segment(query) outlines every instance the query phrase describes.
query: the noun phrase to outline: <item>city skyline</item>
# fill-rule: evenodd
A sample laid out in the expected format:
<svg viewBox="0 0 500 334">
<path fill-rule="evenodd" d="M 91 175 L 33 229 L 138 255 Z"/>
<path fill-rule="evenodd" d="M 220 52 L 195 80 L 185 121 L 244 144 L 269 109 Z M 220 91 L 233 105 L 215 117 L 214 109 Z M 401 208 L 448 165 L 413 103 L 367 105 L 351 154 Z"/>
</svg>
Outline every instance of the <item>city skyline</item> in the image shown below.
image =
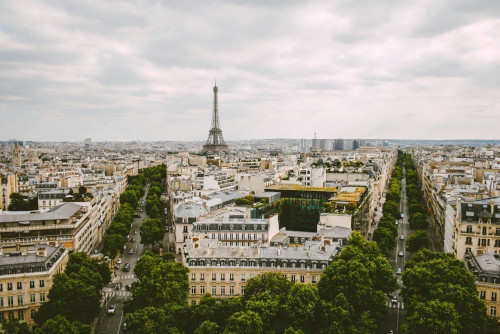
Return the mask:
<svg viewBox="0 0 500 334">
<path fill-rule="evenodd" d="M 102 3 L 25 1 L 0 3 L 0 141 L 12 138 L 30 141 L 80 141 L 90 136 L 94 141 L 173 141 L 204 141 L 209 130 L 212 111 L 212 86 L 217 78 L 221 128 L 227 141 L 257 138 L 313 138 L 314 132 L 320 138 L 441 139 L 499 139 L 494 127 L 486 124 L 500 124 L 500 98 L 497 93 L 500 82 L 500 4 L 492 0 L 474 4 L 464 1 L 375 2 L 290 2 L 241 4 L 236 2 L 197 3 L 191 2 L 158 3 L 150 1 L 127 3 L 118 1 Z"/>
</svg>

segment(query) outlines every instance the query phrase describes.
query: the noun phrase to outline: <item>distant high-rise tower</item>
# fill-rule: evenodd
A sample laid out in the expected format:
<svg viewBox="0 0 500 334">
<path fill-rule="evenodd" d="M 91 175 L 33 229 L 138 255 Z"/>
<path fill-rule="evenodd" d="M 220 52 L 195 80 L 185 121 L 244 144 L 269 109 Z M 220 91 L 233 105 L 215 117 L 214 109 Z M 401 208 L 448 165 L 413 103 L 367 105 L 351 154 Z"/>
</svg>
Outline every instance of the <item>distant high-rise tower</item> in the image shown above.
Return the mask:
<svg viewBox="0 0 500 334">
<path fill-rule="evenodd" d="M 222 130 L 220 129 L 218 109 L 218 101 L 217 97 L 218 89 L 216 84 L 213 89 L 214 93 L 213 107 L 212 122 L 211 127 L 208 138 L 201 152 L 202 153 L 216 154 L 225 153 L 229 153 L 229 149 L 225 142 L 222 134 Z"/>
<path fill-rule="evenodd" d="M 22 162 L 22 154 L 20 146 L 18 142 L 16 141 L 15 145 L 14 143 L 13 154 L 13 164 L 18 167 L 20 167 Z"/>
</svg>

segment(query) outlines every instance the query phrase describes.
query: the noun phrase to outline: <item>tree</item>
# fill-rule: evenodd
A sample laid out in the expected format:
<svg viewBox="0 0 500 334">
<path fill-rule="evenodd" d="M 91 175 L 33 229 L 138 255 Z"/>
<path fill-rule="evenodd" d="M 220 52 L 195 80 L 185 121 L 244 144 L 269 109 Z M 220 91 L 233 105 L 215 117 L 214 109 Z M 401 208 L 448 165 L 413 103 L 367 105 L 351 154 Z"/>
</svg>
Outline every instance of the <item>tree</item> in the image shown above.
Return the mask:
<svg viewBox="0 0 500 334">
<path fill-rule="evenodd" d="M 434 253 L 424 248 L 413 255 L 406 265 L 403 274 L 403 286 L 402 293 L 405 301 L 405 305 L 410 317 L 416 311 L 419 303 L 424 303 L 432 300 L 436 300 L 453 304 L 458 315 L 461 328 L 459 333 L 483 333 L 486 329 L 487 319 L 485 306 L 479 299 L 473 276 L 466 270 L 463 262 L 455 258 L 452 254 Z"/>
<path fill-rule="evenodd" d="M 220 333 L 219 326 L 215 323 L 207 320 L 200 324 L 200 325 L 194 332 L 194 334 L 218 334 Z"/>
<path fill-rule="evenodd" d="M 380 226 L 374 231 L 373 236 L 373 241 L 377 242 L 377 244 L 384 255 L 388 256 L 390 251 L 396 246 L 396 242 L 395 237 L 393 233 L 390 229 L 383 227 Z"/>
<path fill-rule="evenodd" d="M 138 204 L 138 199 L 135 192 L 134 191 L 127 188 L 120 196 L 120 202 L 121 204 L 128 203 L 132 208 L 136 208 Z"/>
<path fill-rule="evenodd" d="M 262 333 L 262 321 L 257 313 L 250 311 L 244 312 L 237 312 L 232 315 L 228 320 L 227 325 L 225 329 L 224 334 L 258 334 Z"/>
<path fill-rule="evenodd" d="M 100 307 L 100 301 L 101 297 L 95 286 L 89 286 L 84 282 L 77 279 L 70 278 L 64 273 L 54 275 L 53 284 L 48 295 L 48 301 L 42 304 L 35 316 L 35 319 L 38 325 L 43 325 L 47 320 L 55 318 L 56 315 L 61 315 L 65 317 L 70 321 L 80 321 L 86 324 L 90 324 L 94 318 L 98 315 Z"/>
<path fill-rule="evenodd" d="M 7 334 L 30 334 L 31 332 L 27 323 L 23 322 L 19 322 L 19 320 L 15 318 L 11 320 L 6 320 L 4 317 L 2 320 L 2 328 L 4 332 L 2 333 Z"/>
<path fill-rule="evenodd" d="M 18 193 L 11 193 L 9 199 L 10 197 L 10 203 L 8 207 L 8 211 L 26 211 L 37 210 L 38 208 L 38 202 L 36 198 L 33 199 L 35 200 L 27 199 L 29 198 Z"/>
<path fill-rule="evenodd" d="M 461 333 L 461 326 L 459 320 L 459 316 L 453 304 L 448 302 L 444 302 L 437 300 L 431 300 L 423 303 L 419 303 L 415 306 L 415 310 L 407 317 L 406 322 L 403 326 L 403 332 L 406 334 L 432 334 L 436 333 L 443 334 L 456 334 Z"/>
<path fill-rule="evenodd" d="M 35 330 L 35 334 L 91 334 L 92 330 L 91 326 L 83 324 L 77 321 L 71 322 L 61 315 L 57 315 L 54 319 L 50 319 L 46 321 L 42 327 Z"/>
<path fill-rule="evenodd" d="M 429 235 L 427 231 L 423 230 L 418 230 L 409 236 L 407 241 L 408 245 L 408 250 L 411 252 L 416 252 L 421 249 L 423 248 L 427 248 L 428 247 L 429 239 Z"/>
<path fill-rule="evenodd" d="M 151 245 L 154 247 L 156 243 L 161 243 L 163 239 L 164 235 L 166 231 L 162 222 L 161 219 L 154 219 L 150 218 L 145 220 L 142 224 L 140 228 L 141 243 L 146 246 Z"/>
<path fill-rule="evenodd" d="M 153 307 L 160 307 L 168 303 L 180 305 L 185 305 L 189 290 L 188 274 L 188 269 L 181 264 L 170 260 L 162 260 L 162 261 L 155 265 L 150 267 L 150 271 L 145 273 L 141 273 L 142 277 L 140 281 L 133 284 L 131 289 L 132 293 L 132 297 L 127 303 L 125 307 L 127 312 L 132 312 L 141 308 L 152 306 Z"/>
<path fill-rule="evenodd" d="M 119 234 L 110 234 L 108 233 L 104 235 L 103 240 L 103 246 L 102 250 L 104 254 L 108 255 L 109 257 L 114 258 L 118 252 L 122 249 L 126 242 L 126 238 L 123 235 Z"/>
<path fill-rule="evenodd" d="M 85 195 L 87 192 L 87 188 L 84 186 L 80 186 L 78 190 L 78 193 L 81 195 Z"/>
<path fill-rule="evenodd" d="M 315 325 L 318 320 L 318 311 L 321 304 L 318 294 L 317 288 L 311 285 L 299 284 L 295 284 L 290 290 L 288 299 L 286 305 L 287 314 L 293 327 L 300 329 L 307 333 L 315 331 Z"/>
<path fill-rule="evenodd" d="M 395 202 L 388 200 L 387 199 L 384 203 L 383 208 L 382 207 L 383 211 L 384 214 L 388 213 L 397 218 L 401 217 L 401 213 L 400 213 L 398 204 Z"/>
<path fill-rule="evenodd" d="M 428 223 L 426 215 L 422 213 L 418 212 L 410 216 L 409 221 L 410 228 L 413 230 L 421 229 L 424 230 L 428 228 L 429 223 Z"/>
<path fill-rule="evenodd" d="M 270 273 L 261 274 L 249 280 L 246 286 L 244 300 L 249 300 L 253 298 L 258 298 L 264 293 L 269 293 L 269 295 L 278 297 L 280 304 L 284 304 L 288 297 L 289 292 L 294 283 L 285 278 L 281 273 L 275 272 Z"/>
</svg>

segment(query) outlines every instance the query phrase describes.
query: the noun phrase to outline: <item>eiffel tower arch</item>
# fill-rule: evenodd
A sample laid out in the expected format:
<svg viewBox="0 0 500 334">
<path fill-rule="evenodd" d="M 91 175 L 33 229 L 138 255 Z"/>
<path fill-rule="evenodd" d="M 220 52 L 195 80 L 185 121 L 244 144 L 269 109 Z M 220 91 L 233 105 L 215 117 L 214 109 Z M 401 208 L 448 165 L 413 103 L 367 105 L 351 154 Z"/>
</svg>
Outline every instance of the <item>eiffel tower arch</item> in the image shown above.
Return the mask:
<svg viewBox="0 0 500 334">
<path fill-rule="evenodd" d="M 213 154 L 230 153 L 229 149 L 225 142 L 220 128 L 218 108 L 218 100 L 217 96 L 218 90 L 216 84 L 213 89 L 214 93 L 213 104 L 212 123 L 207 140 L 205 143 L 201 152 L 203 154 Z"/>
</svg>

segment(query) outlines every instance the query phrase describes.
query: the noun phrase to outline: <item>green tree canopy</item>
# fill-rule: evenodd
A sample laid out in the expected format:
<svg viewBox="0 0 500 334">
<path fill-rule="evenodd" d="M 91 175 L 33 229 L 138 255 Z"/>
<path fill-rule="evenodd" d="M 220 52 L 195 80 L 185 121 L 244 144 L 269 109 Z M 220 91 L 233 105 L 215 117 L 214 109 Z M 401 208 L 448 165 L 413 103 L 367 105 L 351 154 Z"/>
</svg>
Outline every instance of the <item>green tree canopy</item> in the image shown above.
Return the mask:
<svg viewBox="0 0 500 334">
<path fill-rule="evenodd" d="M 154 248 L 155 244 L 163 242 L 162 241 L 166 231 L 164 225 L 160 219 L 154 219 L 150 218 L 145 220 L 142 224 L 140 228 L 141 243 L 146 246 L 151 244 Z"/>
<path fill-rule="evenodd" d="M 43 326 L 35 330 L 35 334 L 91 334 L 92 330 L 91 326 L 83 324 L 77 321 L 71 322 L 61 315 L 57 315 L 54 319 L 50 319 L 45 322 Z"/>
<path fill-rule="evenodd" d="M 225 329 L 224 334 L 258 334 L 262 333 L 262 321 L 257 313 L 250 311 L 244 312 L 238 312 L 233 314 L 228 320 L 227 325 Z"/>
<path fill-rule="evenodd" d="M 417 230 L 409 236 L 407 242 L 408 246 L 408 250 L 411 252 L 416 252 L 421 249 L 424 248 L 428 248 L 429 240 L 429 235 L 427 231 L 423 230 Z"/>
</svg>

